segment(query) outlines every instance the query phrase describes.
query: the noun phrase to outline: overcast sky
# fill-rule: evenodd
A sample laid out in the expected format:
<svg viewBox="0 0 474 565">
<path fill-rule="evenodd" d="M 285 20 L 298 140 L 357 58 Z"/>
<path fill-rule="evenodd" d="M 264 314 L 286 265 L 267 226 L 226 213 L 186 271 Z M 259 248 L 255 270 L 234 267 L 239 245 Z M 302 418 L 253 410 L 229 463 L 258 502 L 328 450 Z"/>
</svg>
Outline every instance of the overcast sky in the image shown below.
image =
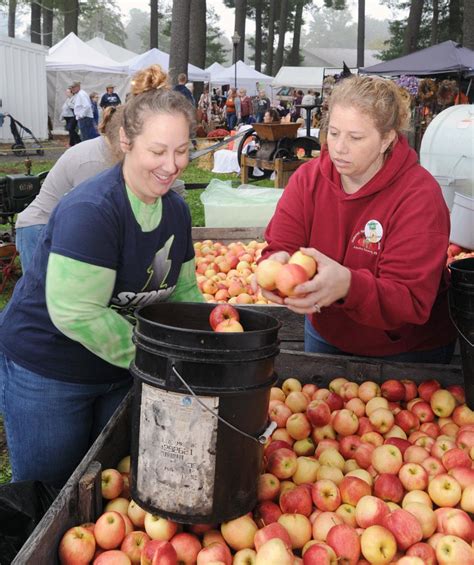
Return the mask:
<svg viewBox="0 0 474 565">
<path fill-rule="evenodd" d="M 234 28 L 234 9 L 226 8 L 222 0 L 207 0 L 207 5 L 212 6 L 220 17 L 220 24 L 225 34 L 229 38 L 232 36 Z M 392 15 L 389 9 L 381 4 L 380 0 L 366 0 L 366 14 L 374 18 L 383 20 L 390 19 Z M 144 11 L 149 11 L 149 0 L 117 0 L 117 3 L 123 12 L 124 16 L 128 16 L 128 13 L 133 7 Z M 349 0 L 348 4 L 351 6 L 354 20 L 357 20 L 357 0 Z M 247 24 L 246 31 L 251 34 L 254 29 L 250 20 Z M 323 0 L 316 0 L 315 4 L 322 5 Z"/>
</svg>

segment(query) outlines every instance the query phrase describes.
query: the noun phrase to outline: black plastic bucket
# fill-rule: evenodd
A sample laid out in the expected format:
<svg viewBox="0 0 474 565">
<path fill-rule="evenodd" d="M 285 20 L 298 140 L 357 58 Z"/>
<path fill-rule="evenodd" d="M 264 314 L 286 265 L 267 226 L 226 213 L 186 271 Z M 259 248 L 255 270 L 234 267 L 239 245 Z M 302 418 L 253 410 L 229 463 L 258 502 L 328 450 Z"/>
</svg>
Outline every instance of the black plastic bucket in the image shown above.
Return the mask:
<svg viewBox="0 0 474 565">
<path fill-rule="evenodd" d="M 142 307 L 136 314 L 137 324 L 133 336 L 137 348 L 135 361 L 130 368 L 134 376 L 134 391 L 131 452 L 132 456 L 131 491 L 133 499 L 148 511 L 184 523 L 215 523 L 231 519 L 249 512 L 256 503 L 258 477 L 261 472 L 263 441 L 261 437 L 268 428 L 268 407 L 270 390 L 276 380 L 274 373 L 274 358 L 279 352 L 278 333 L 281 323 L 271 316 L 246 309 L 238 309 L 245 333 L 217 333 L 212 331 L 208 321 L 209 315 L 215 305 L 192 303 L 165 303 Z"/>
<path fill-rule="evenodd" d="M 451 272 L 450 303 L 450 311 L 451 317 L 458 331 L 460 342 L 461 356 L 466 398 L 466 402 L 471 409 L 474 409 L 474 297 L 474 258 L 468 258 L 452 262 L 449 266 Z"/>
</svg>

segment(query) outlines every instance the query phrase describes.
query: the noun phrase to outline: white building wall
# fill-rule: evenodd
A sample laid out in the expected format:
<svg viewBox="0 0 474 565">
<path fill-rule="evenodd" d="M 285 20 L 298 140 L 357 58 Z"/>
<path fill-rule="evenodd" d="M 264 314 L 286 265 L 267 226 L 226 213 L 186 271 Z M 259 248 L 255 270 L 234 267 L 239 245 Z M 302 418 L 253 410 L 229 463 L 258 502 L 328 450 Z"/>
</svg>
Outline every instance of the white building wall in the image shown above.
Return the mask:
<svg viewBox="0 0 474 565">
<path fill-rule="evenodd" d="M 40 141 L 48 138 L 47 90 L 45 59 L 47 52 L 46 47 L 7 37 L 0 37 L 0 112 L 10 114 L 30 130 Z M 0 130 L 0 142 L 13 142 L 9 126 L 9 120 L 6 119 L 3 126 Z"/>
</svg>

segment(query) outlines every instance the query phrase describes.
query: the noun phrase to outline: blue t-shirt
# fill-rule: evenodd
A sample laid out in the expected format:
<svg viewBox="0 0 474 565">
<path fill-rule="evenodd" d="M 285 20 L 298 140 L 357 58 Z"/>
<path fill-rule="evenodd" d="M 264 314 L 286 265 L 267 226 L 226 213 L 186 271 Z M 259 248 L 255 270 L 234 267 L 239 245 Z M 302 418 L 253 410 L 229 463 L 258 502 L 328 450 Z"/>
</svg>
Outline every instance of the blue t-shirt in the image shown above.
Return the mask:
<svg viewBox="0 0 474 565">
<path fill-rule="evenodd" d="M 30 268 L 17 284 L 11 300 L 0 316 L 0 349 L 13 361 L 24 368 L 48 377 L 66 381 L 104 383 L 117 381 L 129 377 L 128 372 L 106 362 L 75 341 L 68 338 L 53 325 L 47 310 L 45 295 L 45 282 L 48 258 L 50 252 L 116 271 L 116 281 L 110 305 L 124 315 L 132 314 L 135 308 L 142 305 L 166 300 L 174 290 L 182 264 L 192 259 L 194 255 L 191 233 L 191 217 L 185 201 L 171 190 L 162 199 L 162 219 L 157 228 L 149 232 L 143 232 L 134 215 L 128 198 L 120 164 L 80 184 L 63 198 L 55 209 L 41 237 Z"/>
</svg>

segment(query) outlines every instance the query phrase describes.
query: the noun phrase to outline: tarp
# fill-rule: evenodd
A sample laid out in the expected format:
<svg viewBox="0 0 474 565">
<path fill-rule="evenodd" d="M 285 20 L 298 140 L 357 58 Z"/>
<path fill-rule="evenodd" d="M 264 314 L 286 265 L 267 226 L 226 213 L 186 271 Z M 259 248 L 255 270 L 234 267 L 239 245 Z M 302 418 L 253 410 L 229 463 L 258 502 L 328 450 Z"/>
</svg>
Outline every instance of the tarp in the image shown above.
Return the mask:
<svg viewBox="0 0 474 565">
<path fill-rule="evenodd" d="M 102 95 L 107 85 L 112 84 L 122 100 L 124 100 L 130 81 L 127 70 L 128 66 L 114 61 L 81 40 L 73 33 L 71 33 L 62 40 L 49 49 L 49 54 L 46 58 L 48 109 L 48 114 L 52 121 L 54 130 L 64 130 L 64 122 L 60 117 L 61 109 L 66 97 L 65 90 L 73 82 L 78 80 L 81 84 L 81 88 L 89 94 L 94 91 Z"/>
<path fill-rule="evenodd" d="M 211 78 L 213 74 L 216 74 L 222 71 L 222 70 L 226 68 L 221 64 L 217 62 L 215 62 L 213 63 L 205 69 L 207 72 L 211 73 Z"/>
<path fill-rule="evenodd" d="M 285 86 L 300 89 L 317 88 L 321 89 L 324 76 L 324 71 L 325 67 L 306 67 L 282 66 L 271 83 L 273 88 L 276 88 Z"/>
<path fill-rule="evenodd" d="M 86 42 L 86 44 L 115 61 L 121 63 L 123 63 L 137 56 L 138 54 L 108 41 L 103 38 L 99 37 L 94 37 L 94 38 Z"/>
<path fill-rule="evenodd" d="M 394 75 L 399 75 L 403 74 L 424 76 L 431 75 L 453 73 L 468 73 L 474 71 L 474 51 L 461 46 L 461 44 L 450 41 L 445 42 L 415 52 L 405 56 L 360 69 L 361 73 L 371 74 Z"/>
<path fill-rule="evenodd" d="M 236 79 L 238 89 L 241 87 L 246 88 L 248 95 L 255 95 L 259 89 L 270 85 L 274 78 L 259 72 L 245 64 L 243 61 L 239 60 L 236 64 L 226 67 L 222 70 L 211 74 L 211 81 L 213 85 L 229 85 L 233 86 Z"/>
<path fill-rule="evenodd" d="M 136 72 L 153 64 L 159 64 L 165 71 L 169 71 L 169 54 L 166 53 L 155 48 L 153 48 L 148 51 L 135 57 L 128 61 L 128 70 L 129 74 L 133 74 Z M 188 63 L 188 70 L 187 75 L 189 81 L 209 81 L 210 77 L 210 73 Z"/>
</svg>

